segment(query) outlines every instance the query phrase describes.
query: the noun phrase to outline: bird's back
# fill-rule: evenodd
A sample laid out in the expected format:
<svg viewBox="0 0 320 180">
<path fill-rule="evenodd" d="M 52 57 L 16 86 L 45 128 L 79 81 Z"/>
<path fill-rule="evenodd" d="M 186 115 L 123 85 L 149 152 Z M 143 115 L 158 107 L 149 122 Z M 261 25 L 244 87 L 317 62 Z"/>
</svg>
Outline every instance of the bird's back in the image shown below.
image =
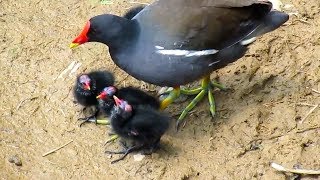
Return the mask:
<svg viewBox="0 0 320 180">
<path fill-rule="evenodd" d="M 160 104 L 159 100 L 155 97 L 137 88 L 133 87 L 129 86 L 131 87 L 125 87 L 118 90 L 117 95 L 120 98 L 125 100 L 131 105 L 134 107 L 139 106 L 149 106 L 155 109 L 159 109 L 160 105 Z"/>
</svg>

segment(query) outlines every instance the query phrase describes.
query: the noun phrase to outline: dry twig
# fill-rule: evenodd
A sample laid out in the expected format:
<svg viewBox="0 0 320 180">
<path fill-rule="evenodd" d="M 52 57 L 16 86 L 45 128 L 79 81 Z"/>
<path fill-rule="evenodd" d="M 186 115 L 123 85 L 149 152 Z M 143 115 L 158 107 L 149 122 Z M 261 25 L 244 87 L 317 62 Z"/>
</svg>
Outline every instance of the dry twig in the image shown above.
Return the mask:
<svg viewBox="0 0 320 180">
<path fill-rule="evenodd" d="M 317 89 L 312 89 L 313 92 L 320 94 L 320 91 L 316 90 Z"/>
<path fill-rule="evenodd" d="M 320 171 L 313 170 L 299 169 L 294 169 L 286 168 L 280 165 L 275 163 L 271 163 L 271 167 L 272 167 L 278 171 L 284 172 L 288 172 L 296 174 L 300 174 L 313 175 L 320 175 Z"/>
<path fill-rule="evenodd" d="M 63 145 L 48 152 L 43 154 L 42 157 L 44 157 L 59 150 L 73 142 L 73 140 L 72 140 L 68 142 Z"/>
<path fill-rule="evenodd" d="M 315 105 L 314 104 L 313 108 L 311 108 L 309 112 L 305 115 L 305 117 L 301 119 L 300 123 L 303 123 L 314 110 L 319 107 L 319 104 Z"/>
</svg>

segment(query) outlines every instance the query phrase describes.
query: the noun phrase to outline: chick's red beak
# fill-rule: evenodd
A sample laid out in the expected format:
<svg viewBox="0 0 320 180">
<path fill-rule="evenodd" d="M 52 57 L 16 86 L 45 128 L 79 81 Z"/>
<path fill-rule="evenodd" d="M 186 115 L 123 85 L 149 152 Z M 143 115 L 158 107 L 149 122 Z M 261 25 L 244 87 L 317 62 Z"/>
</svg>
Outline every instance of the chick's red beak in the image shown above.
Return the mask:
<svg viewBox="0 0 320 180">
<path fill-rule="evenodd" d="M 105 99 L 103 98 L 107 95 L 106 94 L 105 92 L 101 92 L 98 96 L 95 97 L 98 99 Z"/>
<path fill-rule="evenodd" d="M 90 90 L 90 83 L 89 82 L 85 82 L 84 87 L 85 90 Z"/>
<path fill-rule="evenodd" d="M 90 21 L 88 21 L 80 34 L 74 39 L 70 45 L 70 47 L 71 49 L 76 47 L 84 43 L 88 42 L 89 38 L 88 40 L 87 34 L 90 28 Z"/>
<path fill-rule="evenodd" d="M 119 106 L 121 104 L 121 100 L 117 97 L 114 95 L 113 98 L 114 99 L 117 106 Z"/>
</svg>

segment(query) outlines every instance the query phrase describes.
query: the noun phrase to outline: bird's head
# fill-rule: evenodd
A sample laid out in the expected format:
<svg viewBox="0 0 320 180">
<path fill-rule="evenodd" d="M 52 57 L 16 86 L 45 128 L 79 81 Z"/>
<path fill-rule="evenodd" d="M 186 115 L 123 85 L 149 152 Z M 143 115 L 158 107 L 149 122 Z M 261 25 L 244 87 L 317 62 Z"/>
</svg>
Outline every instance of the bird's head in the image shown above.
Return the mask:
<svg viewBox="0 0 320 180">
<path fill-rule="evenodd" d="M 113 96 L 116 92 L 117 91 L 115 87 L 111 86 L 107 87 L 106 86 L 96 98 L 99 99 L 106 99 Z"/>
<path fill-rule="evenodd" d="M 85 74 L 83 75 L 81 75 L 78 80 L 78 83 L 83 90 L 90 91 L 91 89 L 91 80 L 89 76 Z"/>
<path fill-rule="evenodd" d="M 70 45 L 71 49 L 76 47 L 87 42 L 100 42 L 105 44 L 109 44 L 114 39 L 122 35 L 121 31 L 123 30 L 123 22 L 127 21 L 129 21 L 124 18 L 123 18 L 109 14 L 103 14 L 91 18 L 85 25 L 83 29 L 79 35 L 74 39 Z"/>
<path fill-rule="evenodd" d="M 132 112 L 132 107 L 127 101 L 120 99 L 114 95 L 113 98 L 115 102 L 116 106 L 116 110 L 119 111 L 120 111 L 120 113 L 124 116 L 130 116 Z"/>
</svg>

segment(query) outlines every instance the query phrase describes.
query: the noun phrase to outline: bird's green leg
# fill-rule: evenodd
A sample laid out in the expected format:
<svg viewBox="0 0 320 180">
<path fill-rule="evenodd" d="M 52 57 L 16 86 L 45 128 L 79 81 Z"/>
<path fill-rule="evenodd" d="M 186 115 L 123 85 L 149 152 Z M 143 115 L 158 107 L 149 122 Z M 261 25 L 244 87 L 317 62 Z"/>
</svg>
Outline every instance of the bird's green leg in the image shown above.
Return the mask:
<svg viewBox="0 0 320 180">
<path fill-rule="evenodd" d="M 213 96 L 212 89 L 211 87 L 208 91 L 208 96 L 210 108 L 210 111 L 213 118 L 215 115 L 216 108 L 215 103 L 214 97 Z"/>
<path fill-rule="evenodd" d="M 202 81 L 201 86 L 202 87 L 191 90 L 185 90 L 185 92 L 189 93 L 186 95 L 197 94 L 198 94 L 188 105 L 182 112 L 177 121 L 176 126 L 176 130 L 178 130 L 181 125 L 181 124 L 183 121 L 183 120 L 188 113 L 190 111 L 196 106 L 198 102 L 200 102 L 208 91 L 208 87 L 210 84 L 210 76 L 206 76 Z"/>
<path fill-rule="evenodd" d="M 170 92 L 168 96 L 164 99 L 161 101 L 160 108 L 162 110 L 164 109 L 169 105 L 176 99 L 180 96 L 180 87 L 173 87 L 175 88 L 171 91 Z"/>
<path fill-rule="evenodd" d="M 203 90 L 202 87 L 197 88 L 188 90 L 184 89 L 181 89 L 181 94 L 188 95 L 194 95 L 198 94 Z"/>
<path fill-rule="evenodd" d="M 110 125 L 110 120 L 108 119 L 91 119 L 85 122 L 91 122 L 101 125 Z M 119 137 L 117 134 L 111 134 L 113 135 L 109 135 L 111 136 L 105 143 L 105 145 L 112 142 L 116 141 Z"/>
<path fill-rule="evenodd" d="M 211 88 L 215 87 L 221 90 L 227 90 L 227 88 L 225 86 L 214 81 L 212 81 L 210 82 Z"/>
<path fill-rule="evenodd" d="M 94 122 L 97 124 L 104 125 L 110 125 L 110 121 L 107 119 L 98 119 Z"/>
<path fill-rule="evenodd" d="M 111 134 L 113 135 L 109 135 L 112 136 L 105 142 L 105 146 L 106 145 L 117 140 L 119 137 L 117 134 Z"/>
<path fill-rule="evenodd" d="M 210 81 L 210 76 L 208 75 L 202 79 L 201 86 L 201 87 L 189 90 L 184 90 L 183 88 L 180 92 L 182 93 L 180 94 L 191 95 L 197 95 L 188 105 L 182 112 L 177 121 L 176 125 L 177 131 L 181 125 L 183 121 L 183 120 L 188 113 L 190 111 L 195 107 L 197 103 L 201 101 L 206 94 L 208 94 L 208 96 L 210 108 L 211 115 L 214 117 L 216 108 L 215 105 L 215 103 L 213 95 L 213 88 L 216 87 L 222 90 L 226 90 L 226 88 L 224 86 L 212 81 Z"/>
</svg>

